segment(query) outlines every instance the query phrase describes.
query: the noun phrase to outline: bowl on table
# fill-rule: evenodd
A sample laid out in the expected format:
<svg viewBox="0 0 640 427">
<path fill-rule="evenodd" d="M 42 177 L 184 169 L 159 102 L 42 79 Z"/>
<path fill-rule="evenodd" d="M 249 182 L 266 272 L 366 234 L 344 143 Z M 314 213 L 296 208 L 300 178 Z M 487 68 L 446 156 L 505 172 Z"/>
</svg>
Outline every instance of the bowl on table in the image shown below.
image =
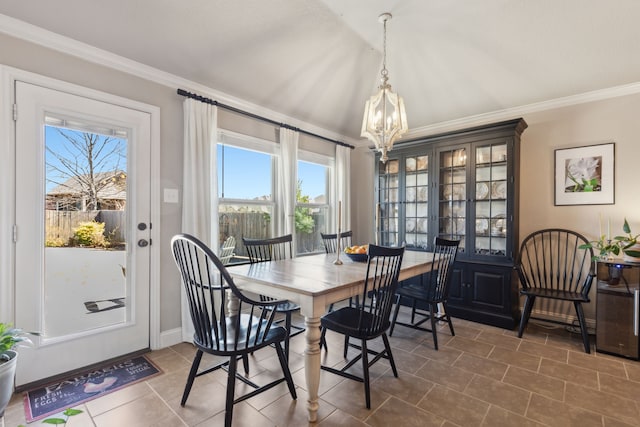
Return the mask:
<svg viewBox="0 0 640 427">
<path fill-rule="evenodd" d="M 368 254 L 367 253 L 368 249 L 368 245 L 354 245 L 344 249 L 344 253 L 352 260 L 356 262 L 366 262 L 368 258 Z"/>
</svg>

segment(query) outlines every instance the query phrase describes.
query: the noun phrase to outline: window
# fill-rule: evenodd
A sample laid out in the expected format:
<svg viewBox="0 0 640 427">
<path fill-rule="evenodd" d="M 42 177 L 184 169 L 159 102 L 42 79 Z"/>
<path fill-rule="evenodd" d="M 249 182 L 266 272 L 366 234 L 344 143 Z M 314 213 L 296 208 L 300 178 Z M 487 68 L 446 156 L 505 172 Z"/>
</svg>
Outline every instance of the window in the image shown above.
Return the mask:
<svg viewBox="0 0 640 427">
<path fill-rule="evenodd" d="M 272 237 L 275 229 L 273 219 L 276 218 L 274 196 L 276 169 L 275 144 L 247 136 L 225 131 L 220 134 L 217 146 L 217 157 L 219 241 L 219 247 L 229 237 L 235 237 L 236 246 L 229 263 L 240 263 L 248 260 L 246 251 L 242 243 L 242 237 L 264 238 Z"/>
<path fill-rule="evenodd" d="M 329 197 L 330 179 L 333 168 L 333 159 L 316 154 L 300 151 L 298 155 L 298 169 L 295 216 L 297 254 L 316 253 L 324 251 L 320 233 L 330 229 Z"/>
<path fill-rule="evenodd" d="M 276 190 L 277 164 L 279 149 L 276 143 L 224 130 L 220 132 L 217 147 L 218 207 L 219 233 L 218 245 L 222 245 L 228 237 L 234 237 L 236 242 L 234 254 L 229 263 L 247 262 L 247 254 L 242 242 L 242 237 L 263 238 L 272 237 L 278 228 L 275 222 L 279 219 Z M 299 150 L 298 154 L 294 241 L 297 255 L 324 252 L 320 233 L 329 231 L 331 216 L 329 205 L 334 159 L 325 155 Z"/>
</svg>

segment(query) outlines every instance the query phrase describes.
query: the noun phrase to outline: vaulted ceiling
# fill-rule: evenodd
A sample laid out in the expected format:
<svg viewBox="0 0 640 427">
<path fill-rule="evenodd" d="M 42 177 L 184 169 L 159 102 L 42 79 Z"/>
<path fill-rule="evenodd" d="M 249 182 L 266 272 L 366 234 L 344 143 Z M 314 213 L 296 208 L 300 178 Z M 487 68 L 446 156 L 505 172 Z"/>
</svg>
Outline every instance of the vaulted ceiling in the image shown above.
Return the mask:
<svg viewBox="0 0 640 427">
<path fill-rule="evenodd" d="M 224 93 L 359 141 L 364 102 L 378 86 L 382 53 L 382 28 L 377 15 L 389 11 L 387 64 L 392 88 L 404 97 L 412 136 L 435 126 L 543 102 L 633 83 L 640 81 L 640 57 L 637 46 L 640 39 L 640 3 L 636 0 L 481 0 L 153 0 L 122 0 L 100 1 L 74 0 L 0 0 L 0 13 L 164 71 Z"/>
</svg>

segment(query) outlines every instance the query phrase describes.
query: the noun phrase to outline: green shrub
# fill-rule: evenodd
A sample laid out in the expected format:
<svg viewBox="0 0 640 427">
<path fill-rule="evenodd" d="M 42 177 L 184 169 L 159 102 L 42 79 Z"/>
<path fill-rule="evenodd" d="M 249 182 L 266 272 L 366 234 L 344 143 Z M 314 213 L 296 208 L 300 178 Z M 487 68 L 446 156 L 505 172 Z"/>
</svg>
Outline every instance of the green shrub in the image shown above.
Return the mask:
<svg viewBox="0 0 640 427">
<path fill-rule="evenodd" d="M 109 244 L 104 235 L 105 224 L 100 222 L 91 221 L 89 222 L 83 222 L 79 223 L 78 227 L 74 229 L 74 235 L 73 240 L 75 244 L 80 246 L 101 247 L 108 247 Z"/>
</svg>

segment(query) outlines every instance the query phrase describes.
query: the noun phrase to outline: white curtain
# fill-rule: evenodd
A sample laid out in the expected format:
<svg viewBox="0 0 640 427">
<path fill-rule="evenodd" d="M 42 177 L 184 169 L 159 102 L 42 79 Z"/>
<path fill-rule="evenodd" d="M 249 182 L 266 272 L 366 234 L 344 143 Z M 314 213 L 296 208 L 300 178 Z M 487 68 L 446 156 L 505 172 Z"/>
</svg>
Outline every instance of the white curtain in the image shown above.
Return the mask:
<svg viewBox="0 0 640 427">
<path fill-rule="evenodd" d="M 280 208 L 280 221 L 278 221 L 278 226 L 277 235 L 293 234 L 295 226 L 295 220 L 294 213 L 296 200 L 297 176 L 297 158 L 299 133 L 293 130 L 281 127 L 279 136 L 281 165 L 279 169 L 279 173 L 277 197 L 276 205 Z"/>
<path fill-rule="evenodd" d="M 341 206 L 341 231 L 347 231 L 351 230 L 350 214 L 351 210 L 350 191 L 350 160 L 351 148 L 346 146 L 336 145 L 336 184 L 337 188 L 336 195 L 336 207 L 340 201 Z"/>
<path fill-rule="evenodd" d="M 188 98 L 183 103 L 184 119 L 183 195 L 182 214 L 182 232 L 190 234 L 205 242 L 214 252 L 218 253 L 218 225 L 217 214 L 218 210 L 216 161 L 217 107 L 212 105 Z M 182 336 L 183 341 L 191 342 L 194 332 L 184 289 L 181 289 L 181 302 Z"/>
</svg>

